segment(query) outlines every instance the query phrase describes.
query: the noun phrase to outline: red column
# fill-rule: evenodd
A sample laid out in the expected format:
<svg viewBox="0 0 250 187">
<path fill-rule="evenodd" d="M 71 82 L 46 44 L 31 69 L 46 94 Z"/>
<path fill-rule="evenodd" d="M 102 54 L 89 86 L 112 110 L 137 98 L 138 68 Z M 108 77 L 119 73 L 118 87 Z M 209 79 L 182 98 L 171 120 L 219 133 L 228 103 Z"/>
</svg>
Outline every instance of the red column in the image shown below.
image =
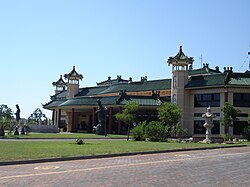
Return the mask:
<svg viewBox="0 0 250 187">
<path fill-rule="evenodd" d="M 58 115 L 57 126 L 59 127 L 60 126 L 61 118 L 61 109 L 58 110 Z"/>
<path fill-rule="evenodd" d="M 52 114 L 52 124 L 55 125 L 55 118 L 54 120 L 55 116 L 55 109 L 53 109 Z"/>
<path fill-rule="evenodd" d="M 58 113 L 55 109 L 55 113 L 54 122 L 53 124 L 58 126 Z"/>
<path fill-rule="evenodd" d="M 75 127 L 75 110 L 76 109 L 72 108 L 72 114 L 71 112 L 72 116 L 72 122 L 71 131 L 75 131 L 76 130 Z"/>
<path fill-rule="evenodd" d="M 118 134 L 122 133 L 121 132 L 121 129 L 122 121 L 119 120 L 118 123 Z M 122 107 L 119 107 L 119 113 L 122 113 Z"/>
<path fill-rule="evenodd" d="M 109 133 L 112 133 L 113 119 L 113 107 L 110 107 L 109 110 Z"/>
<path fill-rule="evenodd" d="M 96 113 L 95 115 L 96 111 L 96 108 L 93 108 L 92 113 L 92 125 L 95 126 L 96 124 Z"/>
</svg>

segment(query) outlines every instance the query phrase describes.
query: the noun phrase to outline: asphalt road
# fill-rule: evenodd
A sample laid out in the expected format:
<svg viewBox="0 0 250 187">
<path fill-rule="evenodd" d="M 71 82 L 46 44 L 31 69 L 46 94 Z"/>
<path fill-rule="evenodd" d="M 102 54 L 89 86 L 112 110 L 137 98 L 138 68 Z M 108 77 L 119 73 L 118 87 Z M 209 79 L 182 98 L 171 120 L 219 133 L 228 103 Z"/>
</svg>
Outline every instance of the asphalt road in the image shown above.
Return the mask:
<svg viewBox="0 0 250 187">
<path fill-rule="evenodd" d="M 0 166 L 0 187 L 10 186 L 27 187 L 31 186 L 44 187 L 55 186 L 66 187 L 77 186 L 85 187 L 89 186 L 96 187 L 103 187 L 110 186 L 119 187 L 133 186 L 138 187 L 157 186 L 169 186 L 174 187 L 178 186 L 193 187 L 205 187 L 209 186 L 214 187 L 238 186 L 237 187 L 250 186 L 250 147 L 243 147 L 239 148 L 233 148 L 210 150 L 194 151 L 176 152 L 159 154 L 143 155 L 109 158 L 82 160 L 32 164 L 5 166 Z"/>
</svg>

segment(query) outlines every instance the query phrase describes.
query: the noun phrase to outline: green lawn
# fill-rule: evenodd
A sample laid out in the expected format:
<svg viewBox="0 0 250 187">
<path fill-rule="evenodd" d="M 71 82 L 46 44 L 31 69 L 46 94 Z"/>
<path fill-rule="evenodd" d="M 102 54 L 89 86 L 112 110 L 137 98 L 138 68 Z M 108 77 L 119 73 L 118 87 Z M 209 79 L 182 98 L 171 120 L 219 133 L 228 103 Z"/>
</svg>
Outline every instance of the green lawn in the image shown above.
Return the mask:
<svg viewBox="0 0 250 187">
<path fill-rule="evenodd" d="M 122 138 L 126 138 L 126 135 L 121 135 L 109 134 L 105 137 L 104 135 L 98 135 L 91 133 L 30 133 L 27 135 L 20 135 L 16 136 L 12 135 L 7 135 L 3 138 L 16 138 L 33 139 L 37 139 L 56 138 L 61 139 L 69 138 L 77 139 L 75 138 L 93 139 L 104 138 L 111 139 Z"/>
<path fill-rule="evenodd" d="M 65 141 L 10 141 L 0 141 L 0 161 L 22 160 L 33 159 L 45 158 L 66 157 L 74 156 L 93 155 L 104 154 L 117 153 L 136 152 L 158 150 L 181 149 L 185 148 L 204 147 L 219 146 L 223 146 L 220 144 L 211 144 L 189 143 L 179 143 L 157 142 L 145 142 L 127 141 L 123 140 L 115 141 L 110 140 L 102 141 L 86 141 L 86 143 L 82 145 L 76 145 L 75 140 L 69 141 L 71 142 Z M 228 146 L 233 146 L 231 145 L 225 145 Z"/>
</svg>

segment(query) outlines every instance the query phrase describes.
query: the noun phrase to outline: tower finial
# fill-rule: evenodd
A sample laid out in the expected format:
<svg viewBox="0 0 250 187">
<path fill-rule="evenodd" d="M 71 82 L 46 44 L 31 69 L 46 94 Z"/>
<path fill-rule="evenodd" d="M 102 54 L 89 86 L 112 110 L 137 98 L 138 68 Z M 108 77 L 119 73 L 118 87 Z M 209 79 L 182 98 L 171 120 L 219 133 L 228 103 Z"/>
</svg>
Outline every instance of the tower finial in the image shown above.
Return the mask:
<svg viewBox="0 0 250 187">
<path fill-rule="evenodd" d="M 180 46 L 180 51 L 182 51 L 182 46 Z"/>
</svg>

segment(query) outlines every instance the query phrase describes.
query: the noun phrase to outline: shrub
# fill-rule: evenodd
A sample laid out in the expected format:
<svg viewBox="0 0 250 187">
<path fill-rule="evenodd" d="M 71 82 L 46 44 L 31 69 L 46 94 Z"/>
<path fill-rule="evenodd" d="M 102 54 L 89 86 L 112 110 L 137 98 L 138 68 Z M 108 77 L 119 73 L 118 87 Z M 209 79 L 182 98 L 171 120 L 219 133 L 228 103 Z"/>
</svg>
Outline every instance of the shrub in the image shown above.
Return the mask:
<svg viewBox="0 0 250 187">
<path fill-rule="evenodd" d="M 233 137 L 230 135 L 226 135 L 223 137 L 224 141 L 233 141 Z"/>
<path fill-rule="evenodd" d="M 84 140 L 80 138 L 77 138 L 76 141 L 77 144 L 80 145 L 85 144 Z"/>
<path fill-rule="evenodd" d="M 186 136 L 188 133 L 188 129 L 184 128 L 178 123 L 178 124 L 172 127 L 171 134 L 172 134 L 176 137 Z"/>
<path fill-rule="evenodd" d="M 0 127 L 0 136 L 5 136 L 5 133 L 4 128 Z"/>
<path fill-rule="evenodd" d="M 158 141 L 162 142 L 167 140 L 166 135 L 166 130 L 165 126 L 158 122 L 154 121 L 153 121 L 149 123 L 150 124 L 146 126 L 145 131 L 145 138 L 149 141 L 160 142 Z"/>
<path fill-rule="evenodd" d="M 132 134 L 134 140 L 137 141 L 144 141 L 145 139 L 145 123 L 144 123 L 140 125 L 138 125 L 131 130 L 131 134 Z"/>
<path fill-rule="evenodd" d="M 250 140 L 250 126 L 246 127 L 248 128 L 244 128 L 243 133 L 243 138 L 248 140 L 249 142 Z"/>
</svg>

